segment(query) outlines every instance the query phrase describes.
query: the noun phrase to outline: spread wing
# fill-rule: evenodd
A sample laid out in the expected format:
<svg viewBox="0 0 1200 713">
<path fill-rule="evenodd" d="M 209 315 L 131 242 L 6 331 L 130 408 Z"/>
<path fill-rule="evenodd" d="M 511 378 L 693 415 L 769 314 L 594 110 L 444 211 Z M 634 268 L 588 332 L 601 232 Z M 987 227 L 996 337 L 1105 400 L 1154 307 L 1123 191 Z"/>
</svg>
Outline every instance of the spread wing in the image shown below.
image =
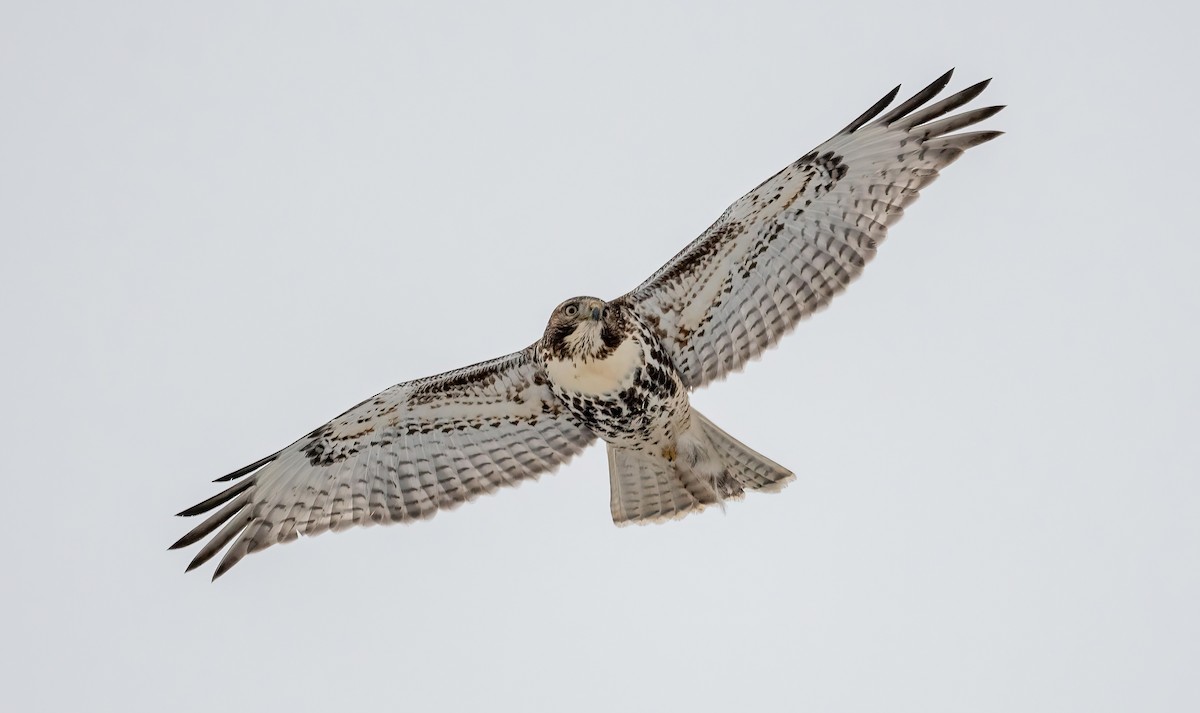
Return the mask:
<svg viewBox="0 0 1200 713">
<path fill-rule="evenodd" d="M 360 525 L 385 524 L 423 519 L 506 485 L 512 485 L 557 467 L 591 443 L 595 436 L 565 413 L 547 385 L 530 349 L 433 377 L 398 384 L 361 403 L 281 451 L 217 480 L 238 483 L 179 515 L 193 516 L 222 507 L 171 547 L 191 545 L 221 528 L 196 555 L 188 569 L 201 565 L 232 542 L 213 575 L 215 580 L 247 554 L 298 537 Z"/>
<path fill-rule="evenodd" d="M 952 133 L 996 114 L 1002 107 L 990 106 L 945 117 L 980 94 L 987 85 L 987 80 L 926 107 L 952 76 L 949 72 L 886 114 L 879 116 L 899 92 L 895 89 L 831 139 L 788 166 L 730 206 L 712 226 L 634 291 L 620 298 L 655 326 L 687 385 L 693 389 L 736 370 L 769 347 L 805 317 L 822 308 L 861 272 L 892 225 L 940 171 L 968 149 L 1001 135 L 999 131 Z"/>
</svg>

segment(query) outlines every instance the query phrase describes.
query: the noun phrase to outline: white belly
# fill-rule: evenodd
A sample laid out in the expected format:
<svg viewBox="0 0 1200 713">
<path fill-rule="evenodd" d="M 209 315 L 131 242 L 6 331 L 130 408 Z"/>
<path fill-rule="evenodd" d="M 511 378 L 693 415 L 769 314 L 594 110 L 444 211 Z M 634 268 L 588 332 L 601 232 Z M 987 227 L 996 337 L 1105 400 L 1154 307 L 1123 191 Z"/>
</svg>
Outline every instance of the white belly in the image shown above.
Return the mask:
<svg viewBox="0 0 1200 713">
<path fill-rule="evenodd" d="M 589 395 L 604 395 L 627 388 L 631 384 L 636 367 L 644 362 L 640 344 L 635 339 L 626 339 L 616 350 L 605 359 L 576 362 L 572 360 L 551 360 L 546 362 L 546 370 L 549 377 L 556 385 L 563 389 Z"/>
</svg>

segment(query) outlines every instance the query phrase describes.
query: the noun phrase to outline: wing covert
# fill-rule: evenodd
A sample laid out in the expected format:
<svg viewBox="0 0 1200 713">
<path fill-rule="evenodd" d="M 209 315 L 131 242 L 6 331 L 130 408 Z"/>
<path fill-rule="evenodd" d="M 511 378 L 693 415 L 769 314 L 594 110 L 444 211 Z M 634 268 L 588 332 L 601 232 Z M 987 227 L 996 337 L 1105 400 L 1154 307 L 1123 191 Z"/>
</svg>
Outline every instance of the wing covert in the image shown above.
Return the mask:
<svg viewBox="0 0 1200 713">
<path fill-rule="evenodd" d="M 201 565 L 232 542 L 213 575 L 216 579 L 249 553 L 299 537 L 359 525 L 386 524 L 424 519 L 507 485 L 513 485 L 556 468 L 589 445 L 596 437 L 585 427 L 574 421 L 551 393 L 529 348 L 514 354 L 428 378 L 398 384 L 361 403 L 282 450 L 217 480 L 237 480 L 236 484 L 179 515 L 192 516 L 221 508 L 172 545 L 172 549 L 193 544 L 215 532 L 189 565 L 189 570 Z"/>
<path fill-rule="evenodd" d="M 689 388 L 696 388 L 736 370 L 769 347 L 804 318 L 822 308 L 864 270 L 887 231 L 924 187 L 967 149 L 999 136 L 1000 132 L 951 133 L 996 114 L 1002 107 L 987 107 L 941 118 L 979 95 L 988 84 L 986 80 L 923 109 L 948 83 L 952 70 L 885 115 L 879 116 L 896 96 L 899 86 L 832 138 L 780 171 L 730 206 L 713 225 L 635 290 L 619 298 L 654 325 Z"/>
</svg>

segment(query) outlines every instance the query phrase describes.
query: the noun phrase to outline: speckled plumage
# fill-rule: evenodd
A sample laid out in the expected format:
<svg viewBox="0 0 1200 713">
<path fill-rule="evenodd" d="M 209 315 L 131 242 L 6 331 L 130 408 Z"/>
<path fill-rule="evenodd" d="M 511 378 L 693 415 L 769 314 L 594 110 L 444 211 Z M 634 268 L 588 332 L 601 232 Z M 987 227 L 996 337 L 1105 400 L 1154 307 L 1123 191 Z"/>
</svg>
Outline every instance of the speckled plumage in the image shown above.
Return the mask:
<svg viewBox="0 0 1200 713">
<path fill-rule="evenodd" d="M 556 349 L 553 335 L 548 334 L 534 347 L 537 361 L 549 378 L 551 392 L 575 419 L 607 442 L 640 450 L 657 441 L 670 442 L 688 423 L 688 401 L 685 387 L 661 343 L 636 313 L 617 314 L 618 346 L 614 348 L 589 350 L 585 346 L 577 354 L 568 349 Z M 602 379 L 588 378 L 607 362 L 616 361 L 626 350 L 628 354 L 617 373 L 606 373 Z"/>
<path fill-rule="evenodd" d="M 612 517 L 617 524 L 654 522 L 685 514 L 742 494 L 745 487 L 762 487 L 755 476 L 769 473 L 769 482 L 782 485 L 792 478 L 792 473 L 739 445 L 762 469 L 757 474 L 721 457 L 710 437 L 710 430 L 725 435 L 693 411 L 682 379 L 653 328 L 626 304 L 583 297 L 567 301 L 556 310 L 535 352 L 555 396 L 575 419 L 608 443 Z M 576 315 L 563 314 L 574 307 Z"/>
<path fill-rule="evenodd" d="M 556 468 L 599 437 L 608 443 L 612 518 L 619 524 L 663 521 L 741 496 L 747 490 L 776 491 L 793 477 L 789 471 L 746 447 L 689 406 L 688 392 L 738 369 L 839 293 L 869 263 L 888 228 L 940 171 L 969 148 L 999 136 L 998 132 L 952 133 L 994 115 L 1002 107 L 985 107 L 946 117 L 983 91 L 985 81 L 926 107 L 951 79 L 948 73 L 884 115 L 899 87 L 832 138 L 791 164 L 730 206 L 709 229 L 632 292 L 608 302 L 594 298 L 572 298 L 556 308 L 540 341 L 520 352 L 440 375 L 398 384 L 359 404 L 280 451 L 217 480 L 236 484 L 182 513 L 185 517 L 216 511 L 171 547 L 184 547 L 211 536 L 188 567 L 197 567 L 227 547 L 213 578 L 221 575 L 247 554 L 298 537 L 352 526 L 414 521 Z"/>
</svg>

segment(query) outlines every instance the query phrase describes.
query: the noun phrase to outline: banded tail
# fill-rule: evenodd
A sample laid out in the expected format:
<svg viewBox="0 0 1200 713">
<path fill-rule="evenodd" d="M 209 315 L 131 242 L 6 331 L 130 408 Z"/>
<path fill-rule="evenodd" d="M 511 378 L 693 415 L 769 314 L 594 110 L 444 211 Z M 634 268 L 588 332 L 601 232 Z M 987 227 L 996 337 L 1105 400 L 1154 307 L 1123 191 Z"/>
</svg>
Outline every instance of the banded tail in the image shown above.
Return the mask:
<svg viewBox="0 0 1200 713">
<path fill-rule="evenodd" d="M 692 512 L 699 512 L 709 505 L 742 498 L 746 489 L 776 493 L 795 477 L 792 472 L 749 448 L 714 424 L 693 408 L 691 428 L 678 438 L 673 459 L 664 454 L 643 452 L 608 444 L 612 518 L 617 525 L 651 523 L 680 518 Z"/>
</svg>

